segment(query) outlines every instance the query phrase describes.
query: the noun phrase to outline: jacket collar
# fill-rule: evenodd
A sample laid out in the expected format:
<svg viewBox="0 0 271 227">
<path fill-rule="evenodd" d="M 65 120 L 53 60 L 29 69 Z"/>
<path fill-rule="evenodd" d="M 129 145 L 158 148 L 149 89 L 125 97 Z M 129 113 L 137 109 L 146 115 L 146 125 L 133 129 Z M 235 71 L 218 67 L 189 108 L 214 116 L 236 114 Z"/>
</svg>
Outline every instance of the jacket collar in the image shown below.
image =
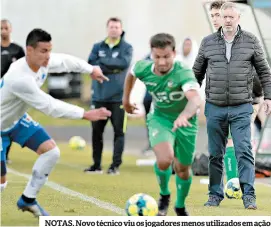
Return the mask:
<svg viewBox="0 0 271 227">
<path fill-rule="evenodd" d="M 125 32 L 123 31 L 119 39 L 117 40 L 116 41 L 113 46 L 113 47 L 119 45 L 122 41 L 124 38 Z M 109 45 L 109 41 L 108 36 L 106 39 L 105 37 L 104 44 Z"/>
<path fill-rule="evenodd" d="M 217 32 L 216 32 L 219 37 L 224 39 L 224 35 L 222 29 L 222 25 L 218 30 Z M 238 25 L 236 35 L 235 33 L 235 37 L 239 37 L 241 34 L 243 30 L 242 29 L 240 25 Z"/>
</svg>

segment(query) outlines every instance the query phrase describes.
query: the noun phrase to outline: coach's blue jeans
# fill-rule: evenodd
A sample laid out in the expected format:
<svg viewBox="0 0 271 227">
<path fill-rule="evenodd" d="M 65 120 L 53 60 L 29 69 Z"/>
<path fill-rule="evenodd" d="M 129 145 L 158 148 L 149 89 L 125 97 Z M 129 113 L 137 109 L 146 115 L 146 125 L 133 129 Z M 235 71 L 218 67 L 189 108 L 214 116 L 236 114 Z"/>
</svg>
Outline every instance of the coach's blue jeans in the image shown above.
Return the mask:
<svg viewBox="0 0 271 227">
<path fill-rule="evenodd" d="M 223 181 L 223 162 L 228 135 L 229 127 L 231 132 L 238 164 L 238 169 L 240 184 L 244 196 L 245 195 L 250 195 L 255 196 L 254 182 L 255 178 L 255 173 L 254 160 L 252 152 L 251 139 L 251 116 L 253 112 L 252 104 L 248 103 L 242 105 L 221 107 L 206 102 L 205 110 L 205 114 L 207 121 L 208 145 L 209 157 L 209 195 L 216 195 L 222 199 L 224 198 Z"/>
</svg>

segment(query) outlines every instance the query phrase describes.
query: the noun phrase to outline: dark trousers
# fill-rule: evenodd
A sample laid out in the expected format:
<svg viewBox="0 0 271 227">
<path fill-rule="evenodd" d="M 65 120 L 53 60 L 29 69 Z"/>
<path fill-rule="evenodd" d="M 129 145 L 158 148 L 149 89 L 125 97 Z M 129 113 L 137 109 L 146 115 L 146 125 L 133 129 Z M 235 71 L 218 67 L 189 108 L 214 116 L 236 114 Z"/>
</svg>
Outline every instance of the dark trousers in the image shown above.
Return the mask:
<svg viewBox="0 0 271 227">
<path fill-rule="evenodd" d="M 240 184 L 243 194 L 255 196 L 254 182 L 255 178 L 255 173 L 254 160 L 252 152 L 251 139 L 251 115 L 253 112 L 252 104 L 249 103 L 236 106 L 219 107 L 210 103 L 206 102 L 205 110 L 205 114 L 207 121 L 208 145 L 209 157 L 209 194 L 219 196 L 220 198 L 224 198 L 223 187 L 223 162 L 229 129 L 229 126 L 231 132 L 238 164 L 238 169 Z"/>
<path fill-rule="evenodd" d="M 124 149 L 124 145 L 125 139 L 124 134 L 126 130 L 126 115 L 121 102 L 117 103 L 101 102 L 93 102 L 92 104 L 94 108 L 104 107 L 112 112 L 110 119 L 113 126 L 114 132 L 114 138 L 113 159 L 111 167 L 119 167 L 122 162 L 122 154 Z M 101 167 L 101 160 L 103 148 L 103 133 L 108 120 L 99 120 L 101 121 L 92 122 L 92 141 L 93 155 L 93 159 L 95 167 Z"/>
</svg>

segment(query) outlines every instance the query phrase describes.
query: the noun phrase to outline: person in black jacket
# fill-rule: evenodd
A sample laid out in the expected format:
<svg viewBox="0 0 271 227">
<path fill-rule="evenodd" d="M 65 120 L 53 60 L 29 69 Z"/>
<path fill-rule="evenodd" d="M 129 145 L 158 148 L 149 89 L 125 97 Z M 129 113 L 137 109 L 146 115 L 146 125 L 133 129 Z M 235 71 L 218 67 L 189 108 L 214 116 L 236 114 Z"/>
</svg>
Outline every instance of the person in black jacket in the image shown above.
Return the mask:
<svg viewBox="0 0 271 227">
<path fill-rule="evenodd" d="M 257 209 L 254 185 L 255 175 L 254 161 L 251 144 L 251 116 L 253 112 L 252 103 L 253 67 L 255 67 L 263 88 L 266 108 L 266 113 L 270 115 L 271 109 L 271 72 L 262 48 L 259 41 L 256 36 L 241 29 L 239 23 L 240 13 L 235 4 L 231 2 L 226 2 L 221 8 L 223 26 L 215 33 L 204 38 L 201 44 L 200 49 L 193 68 L 197 80 L 201 85 L 206 73 L 206 86 L 205 90 L 206 96 L 205 114 L 207 119 L 208 145 L 209 155 L 209 198 L 204 206 L 218 206 L 224 197 L 223 183 L 222 179 L 223 173 L 223 161 L 229 128 L 230 127 L 235 149 L 236 157 L 238 161 L 238 168 L 240 184 L 243 195 L 242 199 L 246 209 Z"/>
<path fill-rule="evenodd" d="M 12 27 L 10 21 L 6 19 L 2 19 L 1 22 L 1 79 L 5 75 L 9 68 L 12 63 L 20 58 L 25 56 L 25 54 L 23 48 L 17 44 L 11 41 L 11 37 Z M 10 147 L 11 149 L 11 143 L 10 145 L 7 149 L 6 154 L 6 159 L 7 163 L 11 163 L 11 161 L 9 157 Z"/>
<path fill-rule="evenodd" d="M 123 108 L 122 104 L 123 88 L 126 75 L 132 59 L 133 49 L 131 45 L 124 40 L 124 33 L 122 29 L 122 23 L 120 19 L 115 17 L 109 19 L 107 22 L 108 37 L 104 40 L 95 44 L 94 45 L 89 57 L 88 62 L 93 65 L 99 65 L 105 75 L 109 78 L 108 82 L 101 84 L 94 81 L 92 83 L 92 101 L 91 108 L 96 108 L 105 107 L 113 113 L 110 119 L 114 129 L 114 146 L 112 163 L 107 172 L 109 174 L 119 174 L 119 167 L 122 162 L 122 154 L 124 149 L 124 145 L 127 117 Z M 92 123 L 92 136 L 93 158 L 94 164 L 83 171 L 88 172 L 102 172 L 102 168 L 101 164 L 103 145 L 103 134 L 107 121 L 108 120 L 103 120 Z"/>
<path fill-rule="evenodd" d="M 1 78 L 2 78 L 9 68 L 12 63 L 20 58 L 25 56 L 25 54 L 23 48 L 17 44 L 11 41 L 11 37 L 12 27 L 10 22 L 6 19 L 2 19 L 1 22 Z"/>
</svg>

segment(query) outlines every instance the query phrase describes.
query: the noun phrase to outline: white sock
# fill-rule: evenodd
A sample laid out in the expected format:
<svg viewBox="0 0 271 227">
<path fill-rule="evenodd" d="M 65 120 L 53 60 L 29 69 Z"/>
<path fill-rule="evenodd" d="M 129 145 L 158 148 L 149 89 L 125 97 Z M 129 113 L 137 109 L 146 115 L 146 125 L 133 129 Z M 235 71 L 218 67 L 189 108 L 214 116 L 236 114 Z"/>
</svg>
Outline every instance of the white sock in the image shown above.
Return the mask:
<svg viewBox="0 0 271 227">
<path fill-rule="evenodd" d="M 3 192 L 7 185 L 7 180 L 5 183 L 1 184 L 1 192 Z"/>
<path fill-rule="evenodd" d="M 23 195 L 29 198 L 36 198 L 37 194 L 41 188 L 45 183 L 48 177 L 48 176 L 56 164 L 60 156 L 60 151 L 58 147 L 56 147 L 51 150 L 47 152 L 40 155 L 36 161 L 33 167 L 32 172 L 32 176 L 27 185 L 23 193 Z"/>
</svg>

